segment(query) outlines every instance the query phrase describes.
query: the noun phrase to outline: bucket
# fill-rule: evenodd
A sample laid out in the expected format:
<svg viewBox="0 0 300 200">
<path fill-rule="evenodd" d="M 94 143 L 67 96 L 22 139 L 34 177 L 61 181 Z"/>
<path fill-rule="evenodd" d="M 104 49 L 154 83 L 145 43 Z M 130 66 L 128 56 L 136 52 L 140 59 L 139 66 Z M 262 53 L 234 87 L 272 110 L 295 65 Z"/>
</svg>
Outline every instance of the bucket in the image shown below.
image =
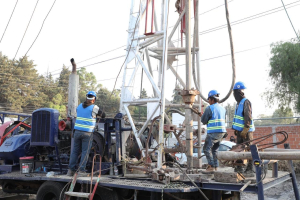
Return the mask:
<svg viewBox="0 0 300 200">
<path fill-rule="evenodd" d="M 30 157 L 21 157 L 19 158 L 20 162 L 20 170 L 21 174 L 23 174 L 32 173 L 34 168 L 34 157 L 32 156 Z"/>
</svg>

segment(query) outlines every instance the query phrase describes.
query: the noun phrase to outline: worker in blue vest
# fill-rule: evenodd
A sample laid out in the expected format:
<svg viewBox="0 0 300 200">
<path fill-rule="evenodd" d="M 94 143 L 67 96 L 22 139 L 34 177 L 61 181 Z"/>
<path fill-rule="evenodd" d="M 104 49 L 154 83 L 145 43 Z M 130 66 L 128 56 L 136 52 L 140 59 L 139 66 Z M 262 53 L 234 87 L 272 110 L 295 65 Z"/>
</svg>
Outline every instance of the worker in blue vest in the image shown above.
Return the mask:
<svg viewBox="0 0 300 200">
<path fill-rule="evenodd" d="M 211 173 L 215 171 L 217 171 L 218 163 L 217 154 L 218 148 L 219 150 L 220 143 L 226 134 L 226 128 L 225 121 L 226 111 L 223 107 L 219 105 L 219 93 L 215 90 L 211 90 L 208 94 L 208 101 L 210 105 L 205 110 L 202 116 L 201 117 L 201 121 L 203 124 L 207 124 L 207 134 L 203 148 L 205 156 L 206 156 L 208 162 L 208 166 L 204 172 L 202 173 Z"/>
<path fill-rule="evenodd" d="M 237 137 L 237 144 L 240 144 L 246 142 L 250 140 L 253 140 L 253 133 L 255 129 L 252 117 L 252 109 L 251 102 L 245 97 L 244 90 L 246 87 L 244 83 L 242 82 L 236 82 L 234 86 L 233 91 L 234 97 L 237 103 L 237 108 L 236 106 L 235 114 L 233 120 L 232 129 L 234 129 L 234 133 Z M 240 166 L 236 167 L 235 170 L 237 172 L 242 172 L 244 176 L 248 177 L 252 177 L 254 176 L 253 169 L 253 165 L 252 161 L 248 161 L 245 171 L 242 170 L 244 169 Z M 249 142 L 250 146 L 251 142 Z"/>
<path fill-rule="evenodd" d="M 81 159 L 79 165 L 79 169 L 78 176 L 87 176 L 87 173 L 85 171 L 87 160 L 88 162 L 89 154 L 93 140 L 93 134 L 96 123 L 96 117 L 97 115 L 105 119 L 105 113 L 101 110 L 100 110 L 98 106 L 94 104 L 96 100 L 96 93 L 93 91 L 89 91 L 86 95 L 86 101 L 80 104 L 77 108 L 77 116 L 74 128 L 75 131 L 73 135 L 74 140 L 72 141 L 74 142 L 70 158 L 69 165 L 69 169 L 67 173 L 68 176 L 73 176 L 76 170 L 75 167 L 77 163 L 78 157 L 81 152 Z"/>
</svg>

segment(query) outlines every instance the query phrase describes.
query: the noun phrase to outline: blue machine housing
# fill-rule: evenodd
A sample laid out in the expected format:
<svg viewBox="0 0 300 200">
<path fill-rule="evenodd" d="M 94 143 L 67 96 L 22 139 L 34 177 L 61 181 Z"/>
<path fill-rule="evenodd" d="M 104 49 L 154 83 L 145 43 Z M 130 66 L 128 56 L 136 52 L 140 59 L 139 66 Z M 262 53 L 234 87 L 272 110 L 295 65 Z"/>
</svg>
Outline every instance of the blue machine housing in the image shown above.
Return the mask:
<svg viewBox="0 0 300 200">
<path fill-rule="evenodd" d="M 31 135 L 29 134 L 21 134 L 19 135 L 15 135 L 11 137 L 6 139 L 2 145 L 0 147 L 0 158 L 4 160 L 17 162 L 18 164 L 19 160 L 19 157 L 27 156 L 26 155 L 30 147 L 29 143 Z"/>
<path fill-rule="evenodd" d="M 50 146 L 54 147 L 55 145 L 55 141 L 57 141 L 58 137 L 58 127 L 59 111 L 49 108 L 40 108 L 42 109 L 35 110 L 32 115 L 31 132 L 31 136 L 30 145 L 33 146 Z"/>
</svg>

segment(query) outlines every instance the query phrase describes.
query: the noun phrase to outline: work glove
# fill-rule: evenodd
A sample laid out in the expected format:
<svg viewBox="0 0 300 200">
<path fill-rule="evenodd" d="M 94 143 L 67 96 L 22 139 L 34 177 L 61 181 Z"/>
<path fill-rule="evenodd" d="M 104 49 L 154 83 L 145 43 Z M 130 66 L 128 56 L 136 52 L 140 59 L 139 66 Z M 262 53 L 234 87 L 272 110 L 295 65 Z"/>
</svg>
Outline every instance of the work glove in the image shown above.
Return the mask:
<svg viewBox="0 0 300 200">
<path fill-rule="evenodd" d="M 246 139 L 247 135 L 248 132 L 250 128 L 247 128 L 245 126 L 240 134 L 242 138 Z"/>
<path fill-rule="evenodd" d="M 71 61 L 72 64 L 74 62 L 74 58 L 71 58 L 70 62 Z"/>
</svg>

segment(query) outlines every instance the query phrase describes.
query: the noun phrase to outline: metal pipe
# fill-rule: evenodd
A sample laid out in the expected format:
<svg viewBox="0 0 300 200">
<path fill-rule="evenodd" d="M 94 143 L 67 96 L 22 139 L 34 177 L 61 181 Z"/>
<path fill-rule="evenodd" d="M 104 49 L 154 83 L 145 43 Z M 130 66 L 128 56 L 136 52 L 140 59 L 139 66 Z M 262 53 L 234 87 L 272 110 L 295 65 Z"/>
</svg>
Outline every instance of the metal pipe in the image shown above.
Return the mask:
<svg viewBox="0 0 300 200">
<path fill-rule="evenodd" d="M 189 51 L 186 51 L 186 90 L 191 90 L 192 88 L 192 80 L 191 82 L 192 76 L 191 55 L 191 24 L 190 22 L 192 14 L 192 8 L 191 1 L 189 0 L 185 0 L 185 6 L 186 12 L 185 16 L 186 28 L 186 44 L 185 48 Z M 191 108 L 191 104 L 186 104 L 185 109 L 186 132 L 186 145 L 187 149 L 186 153 L 187 159 L 187 169 L 192 171 L 193 167 L 193 131 L 192 129 L 193 125 L 192 112 L 190 108 Z"/>
<path fill-rule="evenodd" d="M 69 76 L 69 82 L 68 99 L 68 117 L 69 117 L 73 118 L 77 116 L 77 114 L 76 110 L 78 106 L 78 99 L 79 77 L 76 71 L 76 64 L 74 59 L 73 58 L 70 60 L 72 64 L 72 72 Z"/>
<path fill-rule="evenodd" d="M 164 11 L 164 33 L 163 48 L 164 48 L 162 64 L 162 79 L 161 97 L 161 101 L 160 114 L 161 118 L 159 124 L 159 138 L 158 145 L 159 145 L 158 149 L 159 151 L 158 156 L 157 167 L 160 168 L 162 167 L 163 157 L 163 145 L 164 141 L 163 136 L 164 138 L 164 132 L 163 127 L 164 129 L 165 101 L 165 81 L 167 76 L 166 75 L 167 62 L 168 48 L 168 42 L 167 44 L 168 38 L 168 33 L 167 35 L 168 28 L 169 4 L 169 0 L 165 0 Z"/>
<path fill-rule="evenodd" d="M 259 152 L 259 155 L 261 159 L 274 160 L 300 160 L 300 152 L 292 152 L 294 153 L 288 152 Z M 251 153 L 249 152 L 235 152 L 227 151 L 225 152 L 219 151 L 217 157 L 221 160 L 229 160 L 248 159 L 252 159 Z"/>
</svg>

